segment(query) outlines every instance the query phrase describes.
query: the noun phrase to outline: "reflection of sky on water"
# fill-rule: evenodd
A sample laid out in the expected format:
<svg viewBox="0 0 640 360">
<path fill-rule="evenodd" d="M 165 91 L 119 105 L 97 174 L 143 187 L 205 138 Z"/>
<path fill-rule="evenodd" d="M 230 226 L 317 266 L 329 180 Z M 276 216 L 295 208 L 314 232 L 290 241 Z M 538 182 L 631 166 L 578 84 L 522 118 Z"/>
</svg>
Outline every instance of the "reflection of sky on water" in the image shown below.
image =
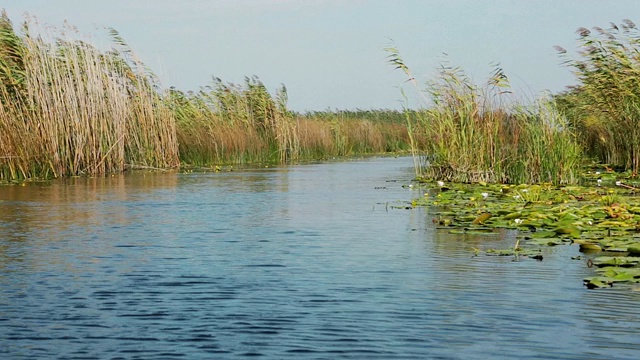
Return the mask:
<svg viewBox="0 0 640 360">
<path fill-rule="evenodd" d="M 436 229 L 426 209 L 394 209 L 421 192 L 401 187 L 413 176 L 410 159 L 384 159 L 198 174 L 144 173 L 93 179 L 78 178 L 38 185 L 0 187 L 0 324 L 0 347 L 16 352 L 31 348 L 46 349 L 42 355 L 78 355 L 82 346 L 98 357 L 117 350 L 140 349 L 147 358 L 172 351 L 191 357 L 208 354 L 185 339 L 202 330 L 211 335 L 211 343 L 229 359 L 252 350 L 271 358 L 293 357 L 301 346 L 327 356 L 341 350 L 358 357 L 534 358 L 633 358 L 640 350 L 633 333 L 639 322 L 637 307 L 639 293 L 626 290 L 587 291 L 580 280 L 592 274 L 582 260 L 569 260 L 578 253 L 576 247 L 562 246 L 546 249 L 543 262 L 507 257 L 473 256 L 472 248 L 507 248 L 516 243 L 514 232 L 496 236 L 460 236 Z M 65 339 L 57 328 L 76 340 Z"/>
</svg>

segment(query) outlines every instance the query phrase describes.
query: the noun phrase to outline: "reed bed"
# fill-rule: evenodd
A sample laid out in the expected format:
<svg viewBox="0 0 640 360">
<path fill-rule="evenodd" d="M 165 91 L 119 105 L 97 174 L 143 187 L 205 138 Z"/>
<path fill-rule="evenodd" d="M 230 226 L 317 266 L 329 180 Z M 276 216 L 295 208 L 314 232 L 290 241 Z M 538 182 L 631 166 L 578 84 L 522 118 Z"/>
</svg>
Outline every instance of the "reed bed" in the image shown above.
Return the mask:
<svg viewBox="0 0 640 360">
<path fill-rule="evenodd" d="M 326 158 L 336 156 L 345 156 L 368 153 L 402 152 L 408 150 L 408 142 L 406 128 L 400 124 L 388 123 L 376 123 L 366 119 L 338 121 L 329 122 L 312 118 L 299 118 L 297 124 L 297 133 L 303 152 L 303 157 L 310 158 Z"/>
<path fill-rule="evenodd" d="M 31 31 L 29 22 L 24 24 L 21 33 L 15 32 L 7 15 L 3 12 L 0 22 L 0 180 L 99 174 L 122 171 L 128 166 L 178 167 L 178 148 L 175 133 L 175 120 L 155 88 L 156 82 L 132 56 L 115 31 L 111 32 L 115 47 L 105 53 L 81 40 L 73 39 L 73 28 L 65 29 L 68 35 L 54 33 L 55 41 L 47 43 L 37 31 Z"/>
<path fill-rule="evenodd" d="M 4 11 L 0 19 L 0 181 L 82 175 L 98 175 L 139 168 L 173 168 L 185 164 L 204 166 L 235 163 L 286 162 L 368 152 L 395 151 L 403 147 L 402 125 L 392 123 L 393 112 L 356 111 L 346 112 L 329 120 L 318 114 L 308 115 L 295 114 L 287 108 L 287 90 L 283 85 L 272 95 L 257 77 L 246 78 L 244 84 L 233 84 L 214 78 L 211 84 L 195 92 L 184 93 L 174 88 L 163 90 L 154 74 L 142 64 L 115 30 L 109 30 L 110 48 L 101 50 L 82 39 L 75 29 L 67 24 L 61 32 L 51 28 L 41 29 L 33 19 L 25 22 L 20 30 L 16 30 Z"/>
<path fill-rule="evenodd" d="M 420 109 L 328 111 L 294 113 L 287 108 L 287 89 L 282 85 L 272 95 L 257 77 L 247 77 L 242 84 L 225 83 L 217 78 L 198 91 L 186 93 L 174 88 L 164 90 L 155 76 L 142 64 L 115 30 L 110 30 L 110 49 L 101 50 L 85 41 L 68 25 L 61 31 L 39 28 L 36 21 L 27 20 L 18 31 L 3 11 L 0 20 L 0 181 L 81 175 L 96 175 L 123 171 L 132 168 L 173 168 L 185 164 L 206 166 L 233 163 L 292 162 L 367 153 L 411 151 L 415 158 L 417 174 L 425 178 L 464 182 L 538 183 L 547 182 L 559 184 L 575 182 L 586 156 L 637 173 L 640 165 L 640 32 L 632 21 L 626 19 L 619 25 L 611 23 L 609 28 L 578 29 L 578 59 L 571 59 L 564 48 L 556 47 L 566 63 L 575 73 L 578 84 L 559 94 L 525 105 L 511 93 L 508 79 L 498 65 L 485 85 L 479 86 L 470 81 L 461 69 L 443 66 L 424 90 L 420 88 L 396 48 L 387 48 L 389 63 L 404 72 L 425 97 L 425 104 Z"/>
<path fill-rule="evenodd" d="M 177 135 L 180 146 L 179 155 L 182 163 L 191 165 L 204 166 L 231 163 L 248 163 L 286 160 L 288 142 L 292 142 L 286 131 L 276 140 L 276 132 L 288 126 L 289 119 L 272 119 L 276 114 L 264 105 L 259 109 L 251 109 L 258 104 L 266 104 L 270 98 L 249 100 L 251 94 L 241 87 L 233 85 L 224 85 L 216 79 L 216 86 L 203 89 L 199 92 L 186 94 L 172 88 L 169 102 L 177 120 Z M 286 124 L 274 125 L 276 121 L 282 121 Z M 266 96 L 268 93 L 259 92 L 260 96 Z M 251 86 L 257 86 L 254 79 Z"/>
<path fill-rule="evenodd" d="M 569 58 L 567 50 L 556 45 L 556 49 L 564 59 L 565 65 L 571 67 L 578 81 L 578 85 L 571 87 L 566 91 L 555 96 L 557 102 L 577 131 L 586 154 L 602 163 L 614 165 L 637 174 L 640 167 L 640 55 L 640 31 L 631 20 L 625 20 L 620 24 L 611 23 L 607 30 L 596 26 L 591 30 L 584 28 L 578 28 L 578 59 Z"/>
<path fill-rule="evenodd" d="M 425 91 L 428 106 L 416 111 L 406 111 L 413 153 L 419 159 L 416 163 L 417 175 L 428 179 L 462 182 L 536 183 L 548 182 L 558 184 L 575 182 L 581 167 L 581 152 L 573 131 L 565 117 L 559 112 L 551 100 L 540 100 L 535 105 L 526 106 L 519 104 L 511 93 L 507 77 L 498 65 L 487 83 L 483 86 L 474 85 L 461 69 L 442 65 L 435 80 L 431 81 Z M 390 63 L 402 70 L 415 82 L 410 70 L 404 63 L 397 50 L 388 48 Z"/>
<path fill-rule="evenodd" d="M 171 93 L 171 106 L 177 119 L 181 161 L 186 164 L 203 166 L 226 163 L 291 162 L 370 153 L 399 152 L 407 149 L 407 139 L 406 128 L 396 120 L 403 115 L 396 111 L 329 111 L 300 114 L 289 111 L 286 106 L 287 94 L 284 85 L 277 90 L 275 96 L 270 95 L 265 86 L 257 77 L 245 78 L 245 84 L 228 84 L 214 78 L 213 83 L 197 92 L 186 93 L 173 89 Z"/>
</svg>

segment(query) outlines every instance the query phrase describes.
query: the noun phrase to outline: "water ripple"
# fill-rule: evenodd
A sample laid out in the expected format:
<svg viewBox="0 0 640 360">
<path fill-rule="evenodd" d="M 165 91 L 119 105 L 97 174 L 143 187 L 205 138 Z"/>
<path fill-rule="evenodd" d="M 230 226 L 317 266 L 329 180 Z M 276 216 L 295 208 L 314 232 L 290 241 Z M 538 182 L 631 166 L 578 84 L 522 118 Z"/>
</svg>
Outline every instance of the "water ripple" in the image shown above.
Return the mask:
<svg viewBox="0 0 640 360">
<path fill-rule="evenodd" d="M 374 159 L 363 161 L 204 174 L 143 174 L 101 179 L 78 179 L 52 184 L 34 195 L 25 187 L 0 188 L 0 325 L 0 357 L 11 359 L 56 358 L 83 359 L 105 358 L 118 359 L 239 358 L 297 359 L 301 358 L 434 359 L 499 358 L 540 359 L 634 359 L 640 356 L 635 330 L 640 324 L 640 293 L 621 290 L 587 291 L 580 280 L 592 273 L 581 261 L 568 261 L 577 249 L 567 246 L 550 249 L 541 262 L 472 255 L 471 247 L 513 246 L 512 233 L 476 238 L 436 230 L 424 209 L 396 209 L 387 204 L 408 201 L 420 193 L 403 187 L 413 176 L 411 159 Z"/>
</svg>

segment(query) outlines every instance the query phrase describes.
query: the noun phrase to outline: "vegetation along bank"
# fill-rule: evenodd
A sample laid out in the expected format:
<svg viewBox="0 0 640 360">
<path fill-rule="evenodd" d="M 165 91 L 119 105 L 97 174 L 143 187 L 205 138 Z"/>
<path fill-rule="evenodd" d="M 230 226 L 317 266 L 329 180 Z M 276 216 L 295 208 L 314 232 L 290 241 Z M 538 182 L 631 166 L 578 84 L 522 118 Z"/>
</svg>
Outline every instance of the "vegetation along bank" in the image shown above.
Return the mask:
<svg viewBox="0 0 640 360">
<path fill-rule="evenodd" d="M 416 157 L 416 175 L 425 185 L 424 197 L 414 200 L 412 206 L 428 206 L 438 227 L 453 233 L 479 236 L 517 229 L 515 243 L 510 248 L 485 250 L 486 254 L 543 259 L 543 248 L 568 243 L 576 244 L 587 258 L 587 265 L 597 267 L 597 275 L 583 280 L 588 288 L 608 287 L 618 283 L 640 283 L 640 150 L 640 33 L 633 21 L 625 20 L 620 24 L 610 24 L 609 28 L 578 29 L 578 59 L 571 59 L 564 47 L 556 47 L 565 65 L 571 68 L 578 83 L 560 94 L 551 94 L 530 104 L 523 104 L 511 91 L 507 77 L 498 65 L 484 86 L 474 85 L 459 67 L 442 66 L 438 77 L 421 90 L 429 106 L 419 111 L 407 111 L 412 150 Z M 415 83 L 413 75 L 396 48 L 387 48 L 389 62 Z"/>
<path fill-rule="evenodd" d="M 0 18 L 0 181 L 104 174 L 139 168 L 171 168 L 241 163 L 290 162 L 367 153 L 410 151 L 414 154 L 417 178 L 428 185 L 424 197 L 414 200 L 412 206 L 429 206 L 438 225 L 454 232 L 479 234 L 500 228 L 521 230 L 514 248 L 490 251 L 494 254 L 543 258 L 536 244 L 553 245 L 569 242 L 579 244 L 582 250 L 602 252 L 590 262 L 601 269 L 600 276 L 584 280 L 588 287 L 609 286 L 617 282 L 640 282 L 640 211 L 638 171 L 640 160 L 640 32 L 632 21 L 577 31 L 577 58 L 571 58 L 563 47 L 555 47 L 561 59 L 576 76 L 577 84 L 558 94 L 552 94 L 524 103 L 511 89 L 507 75 L 497 64 L 485 85 L 475 85 L 460 68 L 442 64 L 437 75 L 422 90 L 396 48 L 386 48 L 390 64 L 404 72 L 424 97 L 424 106 L 417 109 L 407 107 L 403 112 L 388 110 L 333 111 L 297 113 L 287 109 L 287 90 L 283 85 L 272 94 L 257 77 L 247 77 L 243 84 L 231 84 L 215 78 L 197 91 L 165 89 L 113 28 L 109 32 L 112 46 L 106 51 L 86 42 L 71 28 L 44 31 L 28 20 L 17 29 L 4 12 Z"/>
<path fill-rule="evenodd" d="M 180 166 L 211 166 L 216 164 L 286 162 L 370 153 L 407 151 L 409 142 L 403 113 L 396 111 L 377 110 L 320 112 L 301 114 L 287 109 L 287 92 L 284 85 L 272 95 L 257 77 L 248 77 L 243 84 L 230 84 L 216 78 L 199 90 L 186 92 L 174 88 L 164 89 L 156 77 L 136 56 L 114 29 L 109 30 L 111 45 L 108 50 L 101 50 L 81 38 L 74 29 L 68 26 L 61 32 L 39 28 L 35 22 L 26 21 L 18 30 L 11 22 L 4 11 L 0 19 L 0 181 L 12 181 L 36 178 L 52 178 L 80 175 L 97 175 L 139 168 L 176 168 Z"/>
</svg>

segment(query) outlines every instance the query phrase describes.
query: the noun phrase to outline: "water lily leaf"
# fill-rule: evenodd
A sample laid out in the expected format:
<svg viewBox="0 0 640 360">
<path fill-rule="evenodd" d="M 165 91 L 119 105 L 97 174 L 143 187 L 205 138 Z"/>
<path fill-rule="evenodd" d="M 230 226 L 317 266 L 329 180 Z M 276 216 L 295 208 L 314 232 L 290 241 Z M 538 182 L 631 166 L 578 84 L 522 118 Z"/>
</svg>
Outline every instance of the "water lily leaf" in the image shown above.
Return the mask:
<svg viewBox="0 0 640 360">
<path fill-rule="evenodd" d="M 630 281 L 634 279 L 634 277 L 632 274 L 625 272 L 621 272 L 623 273 L 619 273 L 613 277 L 613 281 L 616 282 L 625 282 Z"/>
<path fill-rule="evenodd" d="M 604 250 L 608 252 L 621 252 L 619 253 L 627 252 L 627 247 L 624 247 L 616 246 L 612 244 L 611 245 L 607 244 L 606 246 L 605 244 Z"/>
<path fill-rule="evenodd" d="M 602 267 L 595 270 L 601 272 L 607 276 L 614 277 L 621 273 L 627 274 L 631 276 L 635 279 L 640 280 L 640 268 L 636 267 Z"/>
<path fill-rule="evenodd" d="M 511 228 L 515 227 L 515 224 L 513 222 L 509 222 L 501 220 L 494 220 L 496 221 L 492 221 L 491 226 L 497 228 Z"/>
<path fill-rule="evenodd" d="M 640 261 L 640 257 L 629 257 L 607 256 L 596 257 L 594 260 L 593 258 L 593 264 L 599 267 L 609 266 L 624 267 L 629 267 L 637 265 Z"/>
<path fill-rule="evenodd" d="M 482 235 L 480 236 L 492 235 L 497 234 L 491 230 L 490 231 L 478 230 L 473 230 L 465 229 L 465 233 L 469 235 Z"/>
<path fill-rule="evenodd" d="M 603 219 L 607 217 L 607 213 L 606 213 L 603 211 L 596 211 L 590 214 L 590 216 L 595 220 L 599 220 Z"/>
<path fill-rule="evenodd" d="M 555 233 L 558 235 L 566 235 L 573 238 L 578 238 L 581 234 L 581 230 L 578 228 L 574 226 L 566 226 L 562 227 L 559 227 L 555 229 Z"/>
<path fill-rule="evenodd" d="M 627 251 L 629 252 L 629 255 L 640 256 L 640 244 L 636 244 L 638 245 L 632 245 L 627 247 Z"/>
<path fill-rule="evenodd" d="M 580 244 L 580 248 L 579 249 L 580 251 L 585 253 L 590 252 L 597 252 L 602 251 L 602 247 L 600 245 L 592 243 L 582 243 L 584 244 Z"/>
<path fill-rule="evenodd" d="M 567 241 L 566 239 L 556 238 L 541 238 L 539 239 L 534 239 L 530 242 L 537 245 L 546 246 L 553 246 L 562 245 L 568 242 Z"/>
<path fill-rule="evenodd" d="M 629 213 L 638 214 L 640 214 L 640 207 L 631 207 L 627 209 Z"/>
<path fill-rule="evenodd" d="M 490 218 L 492 217 L 492 214 L 490 213 L 483 213 L 477 217 L 476 218 L 476 219 L 471 222 L 475 225 L 482 224 Z"/>
<path fill-rule="evenodd" d="M 574 221 L 580 218 L 579 216 L 573 213 L 569 212 L 567 212 L 559 214 L 560 221 Z"/>
<path fill-rule="evenodd" d="M 595 225 L 602 228 L 606 228 L 619 229 L 631 227 L 631 225 L 625 222 L 620 221 L 606 220 L 608 221 L 603 221 Z"/>
<path fill-rule="evenodd" d="M 534 239 L 553 238 L 556 237 L 556 233 L 555 231 L 545 230 L 540 230 L 542 231 L 537 231 L 529 235 L 530 239 Z"/>
<path fill-rule="evenodd" d="M 612 282 L 607 279 L 600 277 L 589 277 L 591 278 L 586 278 L 583 280 L 586 287 L 590 289 L 594 289 L 610 287 L 612 286 Z"/>
<path fill-rule="evenodd" d="M 505 220 L 513 220 L 518 218 L 522 218 L 522 213 L 520 212 L 511 212 L 513 213 L 509 213 L 502 218 Z"/>
<path fill-rule="evenodd" d="M 486 251 L 487 255 L 504 256 L 510 256 L 515 254 L 515 251 L 512 249 L 489 249 Z"/>
<path fill-rule="evenodd" d="M 542 255 L 540 250 L 533 249 L 510 248 L 506 249 L 488 249 L 486 252 L 487 255 L 500 256 L 519 256 L 528 257 L 534 259 L 542 260 Z"/>
</svg>

